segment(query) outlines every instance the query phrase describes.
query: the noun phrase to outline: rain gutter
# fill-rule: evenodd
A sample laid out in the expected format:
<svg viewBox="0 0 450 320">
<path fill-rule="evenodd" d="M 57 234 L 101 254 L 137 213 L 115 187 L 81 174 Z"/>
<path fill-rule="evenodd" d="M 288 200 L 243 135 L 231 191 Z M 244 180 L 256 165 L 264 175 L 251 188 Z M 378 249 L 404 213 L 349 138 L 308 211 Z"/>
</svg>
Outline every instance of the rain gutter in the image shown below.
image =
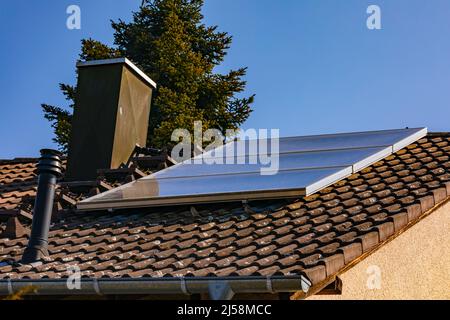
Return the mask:
<svg viewBox="0 0 450 320">
<path fill-rule="evenodd" d="M 303 291 L 304 293 L 308 292 L 312 284 L 305 276 L 294 276 L 252 277 L 192 277 L 170 278 L 108 279 L 82 279 L 77 282 L 72 279 L 46 279 L 34 280 L 30 279 L 14 280 L 0 280 L 0 295 L 11 295 L 18 292 L 24 291 L 28 288 L 35 289 L 24 295 L 39 296 L 57 296 L 108 295 L 134 295 L 173 294 L 188 295 L 209 293 L 212 300 L 229 300 L 237 293 L 274 293 Z"/>
</svg>

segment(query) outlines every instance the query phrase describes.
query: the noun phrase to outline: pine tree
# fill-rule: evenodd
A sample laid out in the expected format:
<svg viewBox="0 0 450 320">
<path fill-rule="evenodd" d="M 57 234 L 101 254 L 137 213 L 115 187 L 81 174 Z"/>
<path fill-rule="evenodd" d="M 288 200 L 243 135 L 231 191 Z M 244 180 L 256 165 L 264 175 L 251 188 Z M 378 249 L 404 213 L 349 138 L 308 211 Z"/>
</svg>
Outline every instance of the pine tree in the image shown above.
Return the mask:
<svg viewBox="0 0 450 320">
<path fill-rule="evenodd" d="M 112 48 L 92 39 L 86 39 L 82 41 L 80 60 L 91 60 L 121 57 L 127 57 L 135 63 L 159 85 L 154 94 L 149 125 L 148 140 L 149 145 L 160 148 L 171 146 L 171 136 L 174 129 L 183 128 L 193 131 L 194 121 L 202 121 L 204 130 L 211 128 L 220 129 L 224 135 L 227 129 L 235 130 L 246 121 L 252 111 L 251 106 L 255 97 L 240 98 L 236 96 L 244 91 L 246 83 L 243 79 L 246 73 L 246 67 L 231 71 L 227 74 L 214 73 L 213 68 L 222 62 L 232 42 L 232 37 L 226 33 L 217 31 L 217 26 L 209 27 L 202 23 L 203 17 L 201 11 L 203 0 L 144 0 L 138 11 L 134 13 L 132 22 L 128 23 L 121 20 L 111 23 L 114 30 L 115 47 Z M 67 99 L 71 102 L 68 110 L 56 106 L 42 105 L 46 119 L 52 122 L 55 135 L 54 141 L 59 145 L 62 151 L 67 151 L 69 141 L 72 115 L 76 87 L 61 84 L 60 88 Z"/>
</svg>

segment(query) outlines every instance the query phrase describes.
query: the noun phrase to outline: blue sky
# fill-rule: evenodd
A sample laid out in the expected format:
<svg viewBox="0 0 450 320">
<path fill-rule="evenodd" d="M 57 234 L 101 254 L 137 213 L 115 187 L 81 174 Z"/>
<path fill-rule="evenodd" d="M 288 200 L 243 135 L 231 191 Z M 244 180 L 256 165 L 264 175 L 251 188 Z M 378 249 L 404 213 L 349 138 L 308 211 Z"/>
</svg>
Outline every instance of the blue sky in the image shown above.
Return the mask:
<svg viewBox="0 0 450 320">
<path fill-rule="evenodd" d="M 247 94 L 256 93 L 255 111 L 243 128 L 279 128 L 282 136 L 313 134 L 424 126 L 434 131 L 450 131 L 450 1 L 446 0 L 279 0 L 206 0 L 204 11 L 207 24 L 218 24 L 220 29 L 233 35 L 234 41 L 224 64 L 218 68 L 219 73 L 242 66 L 249 66 Z M 4 1 L 0 5 L 0 137 L 0 158 L 36 156 L 42 147 L 56 147 L 51 140 L 53 135 L 49 123 L 43 118 L 40 103 L 67 105 L 58 88 L 60 82 L 75 84 L 75 62 L 79 53 L 81 38 L 90 37 L 111 44 L 113 40 L 109 19 L 130 19 L 132 10 L 136 10 L 141 0 L 76 0 Z M 82 30 L 67 30 L 66 25 L 66 8 L 73 3 L 81 7 Z M 380 6 L 382 15 L 382 30 L 368 30 L 366 26 L 367 8 L 371 3 Z"/>
</svg>

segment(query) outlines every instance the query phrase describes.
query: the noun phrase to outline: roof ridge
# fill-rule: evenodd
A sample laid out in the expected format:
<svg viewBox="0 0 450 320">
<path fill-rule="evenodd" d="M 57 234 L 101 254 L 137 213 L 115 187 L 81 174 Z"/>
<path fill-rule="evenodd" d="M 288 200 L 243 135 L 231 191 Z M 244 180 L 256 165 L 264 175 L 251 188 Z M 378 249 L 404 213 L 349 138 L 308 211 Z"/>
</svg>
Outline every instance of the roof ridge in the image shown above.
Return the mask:
<svg viewBox="0 0 450 320">
<path fill-rule="evenodd" d="M 39 158 L 29 157 L 16 157 L 18 158 L 10 159 L 0 159 L 0 165 L 7 164 L 15 164 L 24 163 L 37 162 Z"/>
<path fill-rule="evenodd" d="M 446 137 L 446 136 L 450 136 L 450 132 L 441 131 L 439 132 L 428 132 L 428 134 L 427 135 L 431 137 L 441 136 Z"/>
</svg>

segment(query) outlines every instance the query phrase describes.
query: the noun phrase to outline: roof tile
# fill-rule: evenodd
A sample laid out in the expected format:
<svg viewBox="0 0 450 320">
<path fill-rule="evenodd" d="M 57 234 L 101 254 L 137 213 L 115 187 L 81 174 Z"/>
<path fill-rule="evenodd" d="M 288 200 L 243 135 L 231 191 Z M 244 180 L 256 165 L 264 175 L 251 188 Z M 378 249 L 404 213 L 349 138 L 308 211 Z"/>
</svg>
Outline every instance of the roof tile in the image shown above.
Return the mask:
<svg viewBox="0 0 450 320">
<path fill-rule="evenodd" d="M 320 262 L 325 264 L 327 277 L 331 277 L 332 276 L 344 267 L 345 263 L 343 254 L 336 254 L 329 257 L 323 258 Z"/>
<path fill-rule="evenodd" d="M 67 265 L 76 264 L 81 268 L 83 277 L 119 277 L 206 276 L 304 274 L 315 284 L 333 276 L 344 267 L 420 218 L 425 212 L 450 198 L 450 136 L 442 135 L 439 139 L 428 137 L 349 177 L 311 196 L 292 200 L 255 202 L 245 209 L 241 204 L 232 204 L 196 206 L 199 216 L 194 217 L 188 208 L 177 208 L 173 210 L 136 210 L 132 212 L 67 214 L 56 217 L 50 233 L 50 259 L 38 267 L 10 264 L 0 267 L 0 278 L 51 278 L 67 276 Z M 24 198 L 34 196 L 36 186 L 35 163 L 0 163 L 0 209 L 20 206 Z M 19 261 L 27 242 L 26 234 L 16 239 L 0 239 L 0 261 Z M 0 230 L 4 230 L 5 222 L 0 222 Z"/>
</svg>

